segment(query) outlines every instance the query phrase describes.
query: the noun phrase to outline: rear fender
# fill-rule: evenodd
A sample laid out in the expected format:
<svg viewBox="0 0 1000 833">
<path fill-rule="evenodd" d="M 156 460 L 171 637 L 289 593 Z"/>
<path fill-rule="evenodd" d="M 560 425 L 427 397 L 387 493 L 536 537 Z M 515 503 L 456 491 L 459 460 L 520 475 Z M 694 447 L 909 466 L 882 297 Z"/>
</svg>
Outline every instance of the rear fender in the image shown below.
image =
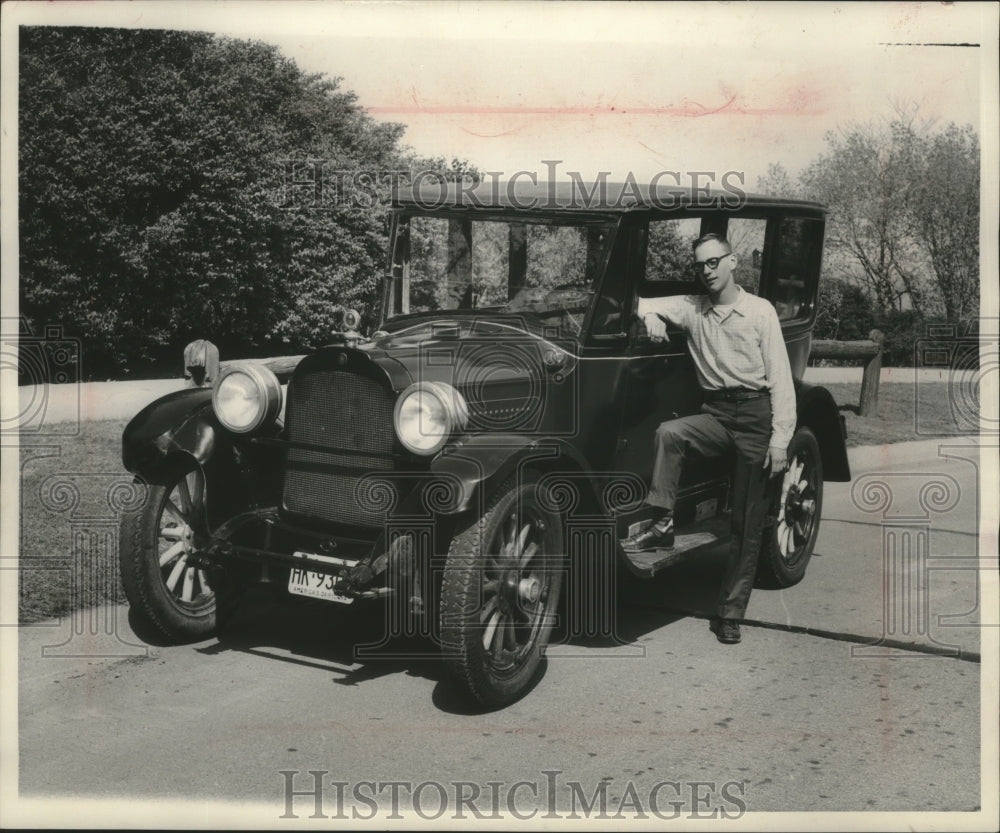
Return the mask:
<svg viewBox="0 0 1000 833">
<path fill-rule="evenodd" d="M 850 482 L 851 477 L 845 439 L 838 407 L 829 391 L 825 388 L 803 383 L 796 387 L 797 399 L 798 425 L 812 430 L 819 445 L 823 468 L 824 481 Z"/>
</svg>

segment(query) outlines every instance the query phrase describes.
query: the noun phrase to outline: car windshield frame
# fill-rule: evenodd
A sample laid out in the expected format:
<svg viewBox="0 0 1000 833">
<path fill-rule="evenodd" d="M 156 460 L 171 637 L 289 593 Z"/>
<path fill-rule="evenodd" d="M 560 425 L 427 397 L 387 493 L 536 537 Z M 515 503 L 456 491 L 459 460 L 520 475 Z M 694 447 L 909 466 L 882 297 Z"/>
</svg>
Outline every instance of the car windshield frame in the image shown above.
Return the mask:
<svg viewBox="0 0 1000 833">
<path fill-rule="evenodd" d="M 421 209 L 412 207 L 395 208 L 392 215 L 387 263 L 383 277 L 378 330 L 386 332 L 394 332 L 429 318 L 450 319 L 488 318 L 558 338 L 582 340 L 588 331 L 595 300 L 599 295 L 619 231 L 621 218 L 610 213 L 569 211 L 543 213 L 506 210 Z M 491 303 L 408 311 L 396 311 L 405 291 L 413 292 L 408 283 L 412 257 L 410 234 L 411 221 L 418 218 L 468 223 L 470 243 L 473 227 L 487 223 L 507 225 L 508 234 L 512 226 L 522 226 L 527 237 L 529 227 L 566 227 L 605 233 L 596 252 L 588 252 L 586 238 L 581 238 L 585 268 L 583 280 L 567 281 L 555 286 L 532 286 L 527 283 L 527 265 L 522 266 L 524 273 L 517 294 L 511 297 L 511 263 L 505 263 L 508 298 L 505 303 Z M 525 296 L 536 296 L 544 292 L 551 305 L 544 306 L 524 300 Z M 567 308 L 556 310 L 556 300 L 566 300 Z M 440 284 L 448 279 L 444 272 L 436 278 Z M 469 258 L 474 257 L 470 246 Z"/>
</svg>

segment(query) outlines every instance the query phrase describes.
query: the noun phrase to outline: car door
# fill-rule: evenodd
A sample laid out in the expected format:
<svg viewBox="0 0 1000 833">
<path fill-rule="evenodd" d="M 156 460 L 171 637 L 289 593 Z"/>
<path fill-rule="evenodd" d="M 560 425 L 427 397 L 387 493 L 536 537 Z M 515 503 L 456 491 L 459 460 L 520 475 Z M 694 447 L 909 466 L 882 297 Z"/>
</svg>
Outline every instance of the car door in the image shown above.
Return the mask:
<svg viewBox="0 0 1000 833">
<path fill-rule="evenodd" d="M 622 417 L 619 433 L 617 464 L 620 470 L 634 472 L 648 485 L 651 479 L 655 457 L 654 444 L 656 430 L 662 422 L 697 413 L 702 403 L 702 395 L 684 333 L 672 325 L 668 326 L 668 339 L 663 342 L 652 342 L 640 321 L 634 319 L 630 328 L 627 360 L 624 373 Z M 652 219 L 645 231 L 645 265 L 636 283 L 632 307 L 634 313 L 639 298 L 702 293 L 703 289 L 692 273 L 692 242 L 700 236 L 703 220 L 698 217 Z M 681 492 L 697 492 L 700 485 L 715 482 L 721 475 L 718 461 L 691 460 L 682 473 Z"/>
</svg>

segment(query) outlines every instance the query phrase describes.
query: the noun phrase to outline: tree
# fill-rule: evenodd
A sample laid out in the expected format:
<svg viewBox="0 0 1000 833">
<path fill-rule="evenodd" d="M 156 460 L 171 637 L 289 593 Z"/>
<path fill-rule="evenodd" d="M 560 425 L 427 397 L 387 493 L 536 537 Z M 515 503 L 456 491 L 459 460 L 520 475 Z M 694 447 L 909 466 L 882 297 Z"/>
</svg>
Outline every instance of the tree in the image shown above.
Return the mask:
<svg viewBox="0 0 1000 833">
<path fill-rule="evenodd" d="M 916 271 L 915 242 L 910 233 L 909 209 L 913 198 L 913 173 L 920 157 L 913 124 L 897 119 L 887 125 L 853 125 L 838 133 L 827 133 L 828 150 L 808 166 L 801 178 L 806 194 L 828 205 L 831 209 L 827 232 L 828 247 L 845 253 L 859 267 L 861 276 L 881 313 L 901 309 L 905 297 L 919 312 L 924 307 L 925 289 Z"/>
<path fill-rule="evenodd" d="M 373 307 L 384 258 L 387 210 L 384 197 L 365 205 L 330 198 L 328 181 L 320 201 L 314 200 L 315 183 L 289 184 L 289 162 L 314 171 L 318 159 L 325 171 L 400 170 L 420 163 L 399 148 L 403 125 L 374 122 L 339 80 L 306 74 L 270 45 L 185 32 L 58 27 L 23 27 L 20 31 L 20 246 L 21 310 L 34 330 L 55 322 L 84 342 L 87 375 L 127 373 L 165 356 L 176 360 L 182 345 L 195 337 L 211 337 L 227 357 L 271 350 L 304 350 L 328 338 L 334 304 Z"/>
<path fill-rule="evenodd" d="M 921 158 L 911 203 L 910 231 L 927 254 L 948 322 L 979 318 L 979 226 L 980 164 L 979 141 L 971 127 L 949 124 L 943 131 L 923 139 L 920 146 Z"/>
<path fill-rule="evenodd" d="M 800 179 L 807 194 L 831 207 L 827 237 L 827 264 L 851 264 L 883 317 L 911 308 L 920 319 L 942 314 L 951 322 L 978 316 L 979 258 L 979 142 L 971 127 L 951 124 L 939 131 L 917 121 L 916 110 L 897 107 L 896 117 L 884 124 L 853 125 L 827 136 L 827 150 L 808 166 Z"/>
<path fill-rule="evenodd" d="M 856 284 L 834 277 L 829 277 L 820 282 L 815 328 L 812 336 L 817 339 L 852 340 L 866 339 L 869 332 L 878 325 L 870 299 L 864 290 Z"/>
<path fill-rule="evenodd" d="M 789 197 L 793 198 L 797 196 L 798 190 L 788 172 L 781 163 L 773 163 L 768 166 L 767 173 L 763 176 L 758 177 L 755 192 L 761 195 L 779 197 Z"/>
<path fill-rule="evenodd" d="M 671 220 L 650 222 L 647 254 L 646 273 L 659 279 L 685 280 L 690 278 L 691 274 L 692 251 L 691 246 L 692 240 L 683 236 L 677 221 Z"/>
</svg>

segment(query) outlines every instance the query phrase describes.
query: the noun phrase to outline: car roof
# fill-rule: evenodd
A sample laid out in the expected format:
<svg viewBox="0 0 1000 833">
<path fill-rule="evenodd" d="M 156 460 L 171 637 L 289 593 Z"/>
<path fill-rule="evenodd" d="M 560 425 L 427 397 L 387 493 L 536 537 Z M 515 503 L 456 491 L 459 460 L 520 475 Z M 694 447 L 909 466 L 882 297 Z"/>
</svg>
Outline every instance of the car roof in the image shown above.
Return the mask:
<svg viewBox="0 0 1000 833">
<path fill-rule="evenodd" d="M 418 184 L 396 188 L 392 202 L 397 207 L 427 210 L 454 209 L 497 211 L 625 213 L 647 211 L 790 208 L 825 213 L 827 208 L 818 202 L 745 193 L 735 185 L 730 189 L 682 187 L 670 181 L 651 183 L 591 181 L 532 182 L 524 178 L 504 181 L 490 178 L 478 183 L 446 181 L 425 176 Z"/>
</svg>

